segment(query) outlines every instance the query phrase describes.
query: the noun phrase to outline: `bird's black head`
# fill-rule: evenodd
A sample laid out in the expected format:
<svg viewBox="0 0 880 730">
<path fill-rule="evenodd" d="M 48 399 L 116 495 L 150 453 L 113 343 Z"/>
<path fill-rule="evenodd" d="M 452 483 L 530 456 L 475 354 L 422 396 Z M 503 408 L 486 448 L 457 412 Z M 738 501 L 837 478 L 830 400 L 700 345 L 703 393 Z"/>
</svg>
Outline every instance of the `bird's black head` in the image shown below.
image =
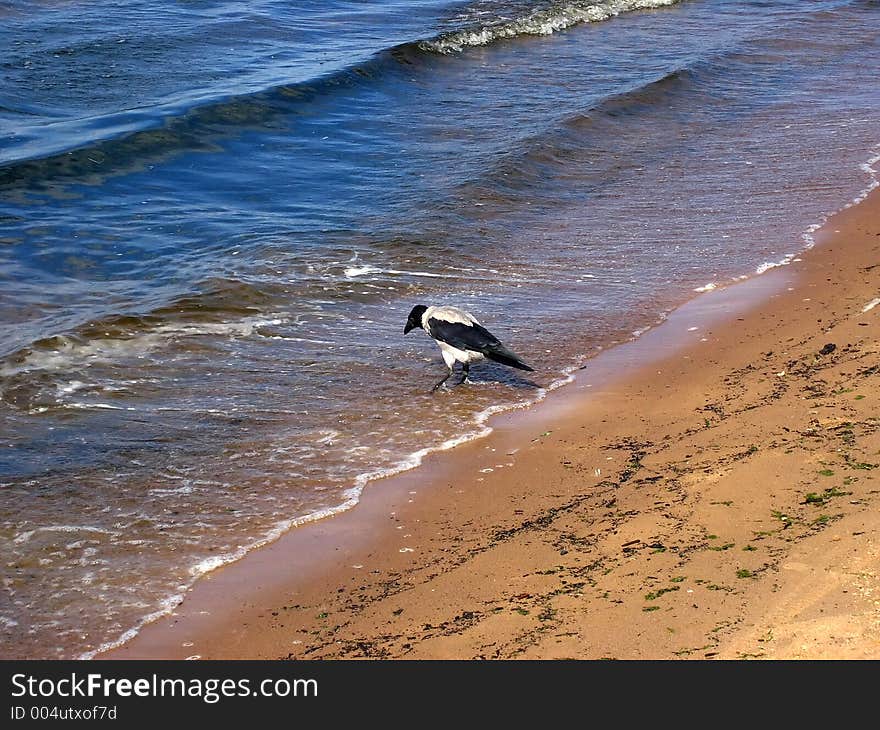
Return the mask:
<svg viewBox="0 0 880 730">
<path fill-rule="evenodd" d="M 404 332 L 406 334 L 415 328 L 422 327 L 422 317 L 427 309 L 427 307 L 423 305 L 415 305 L 412 309 L 408 317 Z"/>
</svg>

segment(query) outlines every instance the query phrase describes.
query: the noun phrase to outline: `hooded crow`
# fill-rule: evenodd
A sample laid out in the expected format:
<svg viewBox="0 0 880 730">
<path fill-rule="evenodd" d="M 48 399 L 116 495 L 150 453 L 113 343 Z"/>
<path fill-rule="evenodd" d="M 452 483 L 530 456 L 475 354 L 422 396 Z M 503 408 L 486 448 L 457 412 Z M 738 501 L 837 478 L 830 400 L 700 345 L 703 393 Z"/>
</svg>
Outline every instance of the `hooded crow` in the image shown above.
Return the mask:
<svg viewBox="0 0 880 730">
<path fill-rule="evenodd" d="M 432 306 L 416 305 L 411 309 L 404 331 L 404 335 L 418 327 L 422 328 L 437 342 L 448 370 L 444 378 L 433 386 L 432 392 L 436 390 L 452 376 L 455 361 L 463 364 L 462 376 L 459 384 L 465 382 L 468 376 L 470 364 L 485 358 L 516 368 L 528 371 L 534 370 L 500 342 L 500 340 L 482 326 L 470 313 L 452 306 Z"/>
</svg>

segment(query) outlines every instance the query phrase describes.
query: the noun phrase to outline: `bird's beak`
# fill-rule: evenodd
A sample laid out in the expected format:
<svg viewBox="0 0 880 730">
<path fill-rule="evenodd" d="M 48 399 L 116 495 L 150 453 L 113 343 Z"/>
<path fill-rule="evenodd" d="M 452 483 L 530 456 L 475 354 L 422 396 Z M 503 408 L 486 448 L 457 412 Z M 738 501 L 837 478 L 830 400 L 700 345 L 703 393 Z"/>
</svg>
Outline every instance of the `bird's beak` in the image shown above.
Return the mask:
<svg viewBox="0 0 880 730">
<path fill-rule="evenodd" d="M 415 326 L 411 321 L 408 321 L 404 329 L 404 335 L 408 334 Z"/>
</svg>

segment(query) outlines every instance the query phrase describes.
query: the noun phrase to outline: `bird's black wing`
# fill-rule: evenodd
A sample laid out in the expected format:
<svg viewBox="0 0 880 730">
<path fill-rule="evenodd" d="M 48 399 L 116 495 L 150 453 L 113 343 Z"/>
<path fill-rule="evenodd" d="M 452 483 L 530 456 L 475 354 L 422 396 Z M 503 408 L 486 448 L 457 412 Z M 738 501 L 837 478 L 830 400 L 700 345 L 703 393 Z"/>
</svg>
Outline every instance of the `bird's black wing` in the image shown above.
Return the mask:
<svg viewBox="0 0 880 730">
<path fill-rule="evenodd" d="M 490 332 L 480 325 L 476 324 L 469 325 L 458 322 L 451 322 L 431 317 L 427 323 L 431 336 L 438 340 L 458 349 L 479 352 L 493 361 L 524 370 L 533 371 L 532 367 L 523 362 L 518 356 L 507 348 Z"/>
<path fill-rule="evenodd" d="M 499 340 L 481 325 L 475 324 L 469 325 L 459 322 L 450 322 L 432 317 L 427 322 L 431 336 L 458 349 L 485 353 L 487 349 L 500 344 Z"/>
</svg>

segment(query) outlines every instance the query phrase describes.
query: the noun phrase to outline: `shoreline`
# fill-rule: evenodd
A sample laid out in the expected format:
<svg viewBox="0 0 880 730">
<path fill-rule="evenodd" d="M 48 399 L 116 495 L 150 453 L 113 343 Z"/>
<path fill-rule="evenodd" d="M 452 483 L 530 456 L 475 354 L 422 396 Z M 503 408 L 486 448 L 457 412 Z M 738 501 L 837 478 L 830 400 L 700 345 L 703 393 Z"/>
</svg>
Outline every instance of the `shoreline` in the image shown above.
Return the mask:
<svg viewBox="0 0 880 730">
<path fill-rule="evenodd" d="M 742 644 L 754 602 L 743 596 L 746 584 L 766 602 L 781 590 L 763 590 L 770 575 L 783 576 L 783 557 L 856 515 L 818 515 L 788 551 L 797 504 L 785 504 L 784 490 L 772 492 L 781 506 L 760 515 L 725 498 L 700 506 L 707 492 L 726 497 L 737 469 L 747 467 L 766 478 L 777 468 L 759 445 L 738 443 L 746 425 L 760 435 L 762 425 L 742 423 L 749 412 L 778 410 L 795 373 L 772 354 L 783 342 L 804 339 L 816 292 L 822 273 L 834 269 L 861 307 L 880 294 L 877 268 L 865 269 L 866 282 L 851 281 L 859 257 L 877 259 L 877 236 L 860 229 L 877 224 L 880 201 L 875 191 L 864 201 L 831 216 L 816 234 L 819 244 L 788 265 L 696 297 L 642 337 L 602 352 L 577 373 L 575 382 L 551 392 L 536 407 L 494 415 L 491 435 L 425 457 L 421 467 L 368 484 L 359 503 L 347 512 L 294 529 L 275 542 L 203 577 L 173 613 L 143 627 L 133 639 L 98 658 L 417 657 L 527 656 L 626 657 L 723 656 Z M 710 632 L 712 652 L 683 645 L 701 624 L 679 602 L 696 594 L 718 619 Z M 716 561 L 719 576 L 734 554 L 741 565 L 727 581 L 676 574 L 664 581 L 653 574 Z M 833 486 L 841 495 L 828 496 L 816 485 L 809 508 L 842 502 L 843 485 Z M 750 396 L 769 397 L 732 416 L 723 404 Z M 682 438 L 704 459 L 700 471 L 687 466 L 693 455 L 677 454 Z M 753 506 L 767 501 L 759 480 L 742 489 Z M 826 311 L 845 305 L 829 291 L 821 294 Z M 840 360 L 845 348 L 839 346 L 811 369 Z M 583 641 L 596 628 L 608 634 L 604 643 Z M 732 368 L 746 346 L 751 356 L 747 368 Z M 873 250 L 852 251 L 858 231 Z M 714 461 L 706 454 L 728 450 L 733 443 L 740 450 Z M 760 540 L 742 531 L 751 523 L 762 525 Z M 869 485 L 872 468 L 862 467 L 856 478 Z M 700 404 L 699 382 L 716 400 Z M 659 511 L 649 504 L 652 493 L 667 500 Z M 864 322 L 851 325 L 865 335 L 876 331 Z M 845 464 L 873 465 L 868 454 Z M 652 634 L 660 614 L 671 624 Z M 876 402 L 877 382 L 861 404 Z M 731 380 L 743 391 L 736 396 L 724 389 Z M 866 493 L 860 505 L 880 502 Z M 769 324 L 788 338 L 761 329 Z M 670 389 L 684 392 L 670 403 Z M 818 338 L 832 334 L 824 324 Z"/>
</svg>

